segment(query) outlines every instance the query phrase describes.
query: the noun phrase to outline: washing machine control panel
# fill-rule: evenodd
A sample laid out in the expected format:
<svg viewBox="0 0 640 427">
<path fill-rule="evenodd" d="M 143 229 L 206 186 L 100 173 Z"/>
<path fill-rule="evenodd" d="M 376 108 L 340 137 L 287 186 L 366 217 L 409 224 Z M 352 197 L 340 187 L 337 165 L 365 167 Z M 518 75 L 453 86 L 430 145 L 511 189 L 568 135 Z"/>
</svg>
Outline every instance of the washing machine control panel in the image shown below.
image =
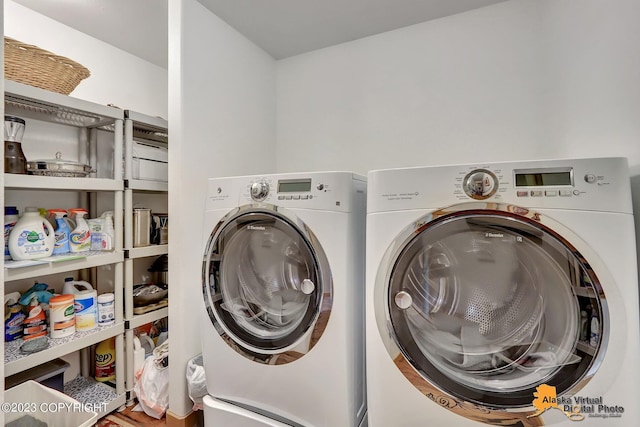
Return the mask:
<svg viewBox="0 0 640 427">
<path fill-rule="evenodd" d="M 463 191 L 470 197 L 477 200 L 484 200 L 494 195 L 498 189 L 499 186 L 498 179 L 494 173 L 486 169 L 476 169 L 466 175 L 463 181 Z"/>
<path fill-rule="evenodd" d="M 263 180 L 261 180 L 252 183 L 250 187 L 250 194 L 252 199 L 256 201 L 264 201 L 267 197 L 269 193 L 270 189 L 269 183 Z"/>
</svg>

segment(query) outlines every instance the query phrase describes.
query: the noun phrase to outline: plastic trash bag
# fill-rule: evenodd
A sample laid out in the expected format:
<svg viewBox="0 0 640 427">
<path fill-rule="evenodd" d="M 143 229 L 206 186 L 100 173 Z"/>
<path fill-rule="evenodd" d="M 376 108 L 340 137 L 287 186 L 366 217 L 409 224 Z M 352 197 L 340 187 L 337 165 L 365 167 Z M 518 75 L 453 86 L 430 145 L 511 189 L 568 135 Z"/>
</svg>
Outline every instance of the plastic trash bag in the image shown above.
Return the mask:
<svg viewBox="0 0 640 427">
<path fill-rule="evenodd" d="M 188 388 L 188 393 L 190 398 L 194 403 L 193 410 L 202 410 L 203 397 L 208 394 L 206 384 L 206 377 L 203 362 L 202 355 L 198 355 L 188 361 L 186 369 L 186 376 Z"/>
<path fill-rule="evenodd" d="M 168 340 L 154 350 L 153 356 L 147 357 L 144 362 L 141 369 L 135 375 L 136 381 L 134 385 L 134 390 L 138 399 L 139 405 L 144 411 L 148 415 L 158 419 L 162 418 L 168 408 L 169 400 L 169 371 L 167 362 L 168 356 L 168 351 L 162 351 L 161 347 L 166 346 L 168 349 Z"/>
</svg>

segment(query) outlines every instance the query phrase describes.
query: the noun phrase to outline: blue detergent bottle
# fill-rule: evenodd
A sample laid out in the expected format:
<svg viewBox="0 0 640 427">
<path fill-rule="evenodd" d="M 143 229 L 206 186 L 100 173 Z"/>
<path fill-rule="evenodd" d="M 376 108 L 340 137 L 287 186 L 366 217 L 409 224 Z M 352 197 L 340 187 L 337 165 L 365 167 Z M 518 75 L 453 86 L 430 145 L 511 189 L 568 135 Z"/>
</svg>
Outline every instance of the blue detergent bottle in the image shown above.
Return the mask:
<svg viewBox="0 0 640 427">
<path fill-rule="evenodd" d="M 65 215 L 67 214 L 67 211 L 63 209 L 49 209 L 49 214 L 55 216 L 55 243 L 52 254 L 52 255 L 70 253 L 69 238 L 71 231 L 66 221 Z"/>
</svg>

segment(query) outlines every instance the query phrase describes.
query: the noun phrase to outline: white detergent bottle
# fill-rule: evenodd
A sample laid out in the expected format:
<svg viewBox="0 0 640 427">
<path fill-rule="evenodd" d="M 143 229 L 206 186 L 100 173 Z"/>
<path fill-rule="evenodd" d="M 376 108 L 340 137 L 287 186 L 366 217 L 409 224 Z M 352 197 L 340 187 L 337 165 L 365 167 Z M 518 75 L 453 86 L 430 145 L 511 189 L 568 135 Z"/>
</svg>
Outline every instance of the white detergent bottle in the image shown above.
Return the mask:
<svg viewBox="0 0 640 427">
<path fill-rule="evenodd" d="M 9 251 L 12 259 L 17 260 L 28 260 L 48 257 L 52 255 L 55 242 L 54 227 L 44 218 L 43 218 L 35 208 L 27 208 L 22 217 L 18 220 L 9 235 Z"/>
<path fill-rule="evenodd" d="M 104 220 L 104 225 L 102 243 L 102 250 L 109 251 L 114 250 L 115 234 L 113 219 L 113 211 L 105 211 L 101 216 Z"/>
<path fill-rule="evenodd" d="M 76 223 L 76 227 L 70 234 L 69 243 L 71 253 L 76 253 L 88 251 L 91 249 L 91 233 L 88 225 L 85 219 L 85 215 L 89 214 L 87 210 L 80 208 L 69 209 L 69 211 Z"/>
</svg>

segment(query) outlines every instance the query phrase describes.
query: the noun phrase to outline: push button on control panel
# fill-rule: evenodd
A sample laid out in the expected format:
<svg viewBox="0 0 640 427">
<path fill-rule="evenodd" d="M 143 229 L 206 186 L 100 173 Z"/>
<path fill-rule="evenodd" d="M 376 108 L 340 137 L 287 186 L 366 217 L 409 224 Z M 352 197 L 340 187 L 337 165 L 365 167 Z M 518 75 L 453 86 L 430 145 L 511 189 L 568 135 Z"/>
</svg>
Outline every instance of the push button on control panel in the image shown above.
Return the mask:
<svg viewBox="0 0 640 427">
<path fill-rule="evenodd" d="M 548 197 L 553 197 L 558 196 L 558 191 L 556 190 L 545 190 L 545 196 Z"/>
<path fill-rule="evenodd" d="M 531 197 L 542 197 L 543 195 L 543 191 L 541 190 L 532 190 L 530 193 Z"/>
<path fill-rule="evenodd" d="M 597 177 L 593 174 L 587 174 L 584 176 L 584 180 L 588 183 L 594 183 L 597 181 Z"/>
</svg>

